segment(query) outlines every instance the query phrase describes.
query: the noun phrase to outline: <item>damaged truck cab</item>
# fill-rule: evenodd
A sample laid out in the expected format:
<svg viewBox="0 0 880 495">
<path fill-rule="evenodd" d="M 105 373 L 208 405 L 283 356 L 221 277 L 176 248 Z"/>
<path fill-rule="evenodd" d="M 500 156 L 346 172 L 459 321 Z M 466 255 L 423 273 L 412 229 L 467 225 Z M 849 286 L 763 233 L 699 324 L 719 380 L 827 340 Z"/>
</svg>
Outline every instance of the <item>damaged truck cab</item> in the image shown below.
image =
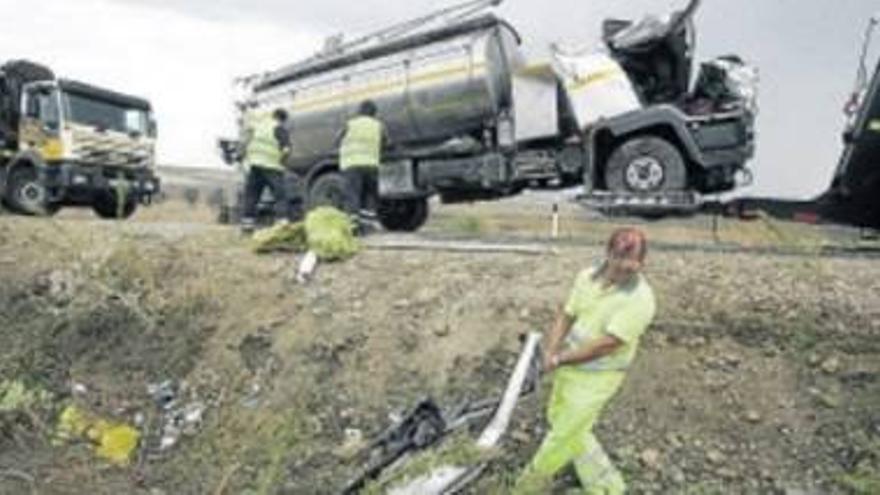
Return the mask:
<svg viewBox="0 0 880 495">
<path fill-rule="evenodd" d="M 638 108 L 606 115 L 587 126 L 589 136 L 587 144 L 591 157 L 586 169 L 587 194 L 583 198 L 592 205 L 628 213 L 656 215 L 671 212 L 686 212 L 698 206 L 700 195 L 727 192 L 752 182 L 752 174 L 746 165 L 755 153 L 755 120 L 757 113 L 758 72 L 736 55 L 723 56 L 702 64 L 696 80 L 692 85 L 696 31 L 693 19 L 701 0 L 692 0 L 686 8 L 663 18 L 648 16 L 638 21 L 607 20 L 603 26 L 603 40 L 610 56 L 626 74 L 639 101 Z"/>
<path fill-rule="evenodd" d="M 102 218 L 128 218 L 140 203 L 147 204 L 159 190 L 159 181 L 155 174 L 155 126 L 150 103 L 146 100 L 70 80 L 56 78 L 49 68 L 26 61 L 12 61 L 0 66 L 0 193 L 4 204 L 14 212 L 30 215 L 46 215 L 56 213 L 62 206 L 90 206 Z"/>
<path fill-rule="evenodd" d="M 529 61 L 521 50 L 521 37 L 509 23 L 491 14 L 474 16 L 476 1 L 461 5 L 468 15 L 454 15 L 453 8 L 390 28 L 349 43 L 332 43 L 322 52 L 305 61 L 278 70 L 244 79 L 244 95 L 237 103 L 241 123 L 284 107 L 290 115 L 292 150 L 286 165 L 304 178 L 309 205 L 336 203 L 344 196 L 344 183 L 338 169 L 335 137 L 363 100 L 374 100 L 394 146 L 383 155 L 376 208 L 381 223 L 389 230 L 416 231 L 428 218 L 428 198 L 435 195 L 446 203 L 496 199 L 514 195 L 528 188 L 559 188 L 584 184 L 587 200 L 609 205 L 636 204 L 652 215 L 686 203 L 701 194 L 729 191 L 749 177 L 745 164 L 753 154 L 755 72 L 736 57 L 726 57 L 704 65 L 695 87 L 691 91 L 691 71 L 694 40 L 693 15 L 699 3 L 695 0 L 685 9 L 664 19 L 649 17 L 639 22 L 609 21 L 604 24 L 606 51 L 579 53 L 555 48 L 549 61 Z M 236 161 L 234 140 L 222 143 L 228 161 Z"/>
</svg>

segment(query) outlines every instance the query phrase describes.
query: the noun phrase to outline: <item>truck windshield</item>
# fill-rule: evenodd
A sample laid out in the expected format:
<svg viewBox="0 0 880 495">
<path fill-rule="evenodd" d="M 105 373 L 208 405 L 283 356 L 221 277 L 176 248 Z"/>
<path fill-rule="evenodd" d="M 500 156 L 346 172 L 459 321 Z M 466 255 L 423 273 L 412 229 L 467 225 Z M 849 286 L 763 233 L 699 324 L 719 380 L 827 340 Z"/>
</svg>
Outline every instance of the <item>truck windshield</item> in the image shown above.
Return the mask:
<svg viewBox="0 0 880 495">
<path fill-rule="evenodd" d="M 142 109 L 129 107 L 73 93 L 64 93 L 62 100 L 64 107 L 66 118 L 73 122 L 85 125 L 93 126 L 100 129 L 144 135 L 148 134 L 148 112 Z"/>
</svg>

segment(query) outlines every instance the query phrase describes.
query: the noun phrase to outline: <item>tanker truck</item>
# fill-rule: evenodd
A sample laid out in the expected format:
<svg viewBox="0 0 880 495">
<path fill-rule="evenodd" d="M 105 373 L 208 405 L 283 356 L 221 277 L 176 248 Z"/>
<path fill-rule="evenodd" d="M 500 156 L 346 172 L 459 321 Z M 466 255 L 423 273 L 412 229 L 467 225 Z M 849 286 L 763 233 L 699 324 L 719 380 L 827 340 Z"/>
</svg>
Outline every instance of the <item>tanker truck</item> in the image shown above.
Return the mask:
<svg viewBox="0 0 880 495">
<path fill-rule="evenodd" d="M 16 60 L 0 65 L 0 197 L 8 209 L 23 215 L 52 215 L 65 206 L 89 206 L 102 218 L 126 218 L 133 214 L 139 204 L 146 204 L 159 189 L 159 182 L 154 172 L 154 145 L 156 130 L 149 101 L 69 79 L 57 78 L 50 68 L 28 61 Z"/>
<path fill-rule="evenodd" d="M 587 198 L 604 203 L 649 205 L 645 212 L 655 214 L 692 202 L 699 195 L 732 190 L 750 177 L 746 164 L 754 154 L 755 71 L 734 55 L 704 64 L 696 85 L 691 89 L 694 41 L 694 16 L 700 0 L 692 0 L 686 8 L 664 17 L 649 16 L 639 22 L 612 20 L 604 22 L 604 50 L 594 53 L 555 47 L 549 60 L 528 60 L 522 49 L 522 38 L 506 20 L 480 10 L 500 4 L 498 0 L 470 2 L 394 26 L 345 44 L 333 39 L 322 52 L 302 62 L 267 73 L 243 78 L 241 98 L 237 102 L 241 127 L 253 120 L 266 118 L 278 107 L 290 113 L 292 151 L 285 164 L 303 180 L 309 205 L 341 204 L 345 186 L 339 170 L 335 138 L 363 100 L 375 101 L 393 146 L 383 155 L 375 208 L 380 222 L 387 230 L 416 231 L 428 217 L 428 199 L 436 195 L 445 203 L 505 198 L 529 188 L 567 187 L 582 184 Z M 238 140 L 220 141 L 226 162 L 240 160 Z"/>
</svg>

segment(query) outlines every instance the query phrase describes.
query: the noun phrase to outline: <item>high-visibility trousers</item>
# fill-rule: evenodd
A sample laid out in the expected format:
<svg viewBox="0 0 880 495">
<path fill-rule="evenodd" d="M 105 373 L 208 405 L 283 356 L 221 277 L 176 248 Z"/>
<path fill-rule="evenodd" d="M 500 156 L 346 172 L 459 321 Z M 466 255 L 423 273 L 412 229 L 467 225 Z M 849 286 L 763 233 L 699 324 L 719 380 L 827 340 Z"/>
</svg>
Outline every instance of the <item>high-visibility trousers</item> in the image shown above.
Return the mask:
<svg viewBox="0 0 880 495">
<path fill-rule="evenodd" d="M 593 427 L 604 407 L 620 388 L 625 375 L 623 371 L 586 371 L 571 367 L 562 367 L 555 371 L 551 398 L 548 408 L 548 418 L 550 430 L 532 461 L 518 481 L 514 493 L 527 495 L 548 493 L 555 474 L 569 463 L 573 463 L 584 493 L 588 495 L 616 495 L 625 493 L 625 483 L 623 477 L 613 464 L 592 432 Z"/>
</svg>

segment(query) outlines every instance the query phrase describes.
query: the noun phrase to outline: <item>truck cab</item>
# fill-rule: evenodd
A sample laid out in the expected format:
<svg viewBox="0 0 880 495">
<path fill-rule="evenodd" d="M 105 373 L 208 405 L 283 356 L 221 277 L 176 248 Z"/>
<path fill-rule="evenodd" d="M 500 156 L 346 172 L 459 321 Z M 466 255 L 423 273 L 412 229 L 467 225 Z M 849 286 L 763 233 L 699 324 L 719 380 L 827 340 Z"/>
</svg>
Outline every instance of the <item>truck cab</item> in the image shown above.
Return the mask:
<svg viewBox="0 0 880 495">
<path fill-rule="evenodd" d="M 664 17 L 647 16 L 637 21 L 611 19 L 603 23 L 603 40 L 609 55 L 625 72 L 640 103 L 640 108 L 604 118 L 590 126 L 588 141 L 591 159 L 585 171 L 585 200 L 588 205 L 611 211 L 659 216 L 666 212 L 687 212 L 699 205 L 701 195 L 726 192 L 751 182 L 752 174 L 745 164 L 754 156 L 754 125 L 757 112 L 757 71 L 735 55 L 722 56 L 702 64 L 695 81 L 693 75 L 696 32 L 693 19 L 701 0 L 691 0 L 687 7 Z"/>
<path fill-rule="evenodd" d="M 34 215 L 52 214 L 63 206 L 91 206 L 99 216 L 106 218 L 124 218 L 132 215 L 139 204 L 149 202 L 159 189 L 159 182 L 155 175 L 155 146 L 156 128 L 150 103 L 146 100 L 67 79 L 57 79 L 45 68 L 25 62 L 14 62 L 3 66 L 2 85 L 5 106 L 0 131 L 0 184 L 4 203 L 15 212 Z"/>
</svg>

